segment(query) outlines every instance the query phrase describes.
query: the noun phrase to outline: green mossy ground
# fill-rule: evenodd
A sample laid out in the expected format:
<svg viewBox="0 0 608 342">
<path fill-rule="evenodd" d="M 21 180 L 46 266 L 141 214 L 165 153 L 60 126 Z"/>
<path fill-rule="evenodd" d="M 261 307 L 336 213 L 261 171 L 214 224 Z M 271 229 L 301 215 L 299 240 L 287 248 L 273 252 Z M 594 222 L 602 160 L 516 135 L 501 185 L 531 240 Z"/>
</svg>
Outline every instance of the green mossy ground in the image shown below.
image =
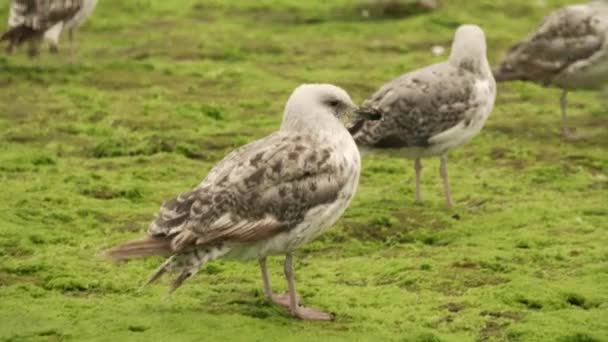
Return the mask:
<svg viewBox="0 0 608 342">
<path fill-rule="evenodd" d="M 170 298 L 165 298 L 166 286 L 158 284 L 138 293 L 138 287 L 161 260 L 140 261 L 118 266 L 99 259 L 99 252 L 115 243 L 140 236 L 163 200 L 198 183 L 215 163 L 232 148 L 264 136 L 278 127 L 284 102 L 294 87 L 303 82 L 331 82 L 346 88 L 358 103 L 386 81 L 406 71 L 444 59 L 429 53 L 435 43 L 448 48 L 454 29 L 461 23 L 478 23 L 487 31 L 490 61 L 495 62 L 510 44 L 527 34 L 549 9 L 571 2 L 553 0 L 544 8 L 529 0 L 447 0 L 439 10 L 400 19 L 360 18 L 360 4 L 343 0 L 188 1 L 101 0 L 94 16 L 77 35 L 79 62 L 74 68 L 67 64 L 67 41 L 60 56 L 43 53 L 40 59 L 28 60 L 23 53 L 0 58 L 0 341 L 406 341 L 607 341 L 608 333 L 608 114 L 597 92 L 571 93 L 571 122 L 583 139 L 566 142 L 560 135 L 558 91 L 522 83 L 500 84 L 495 109 L 481 135 L 450 155 L 449 170 L 456 207 L 450 211 L 443 203 L 437 159 L 424 160 L 423 205 L 413 203 L 413 163 L 394 154 L 377 154 L 365 159 L 359 191 L 351 207 L 333 229 L 298 252 L 296 268 L 299 289 L 306 303 L 336 313 L 336 322 L 314 323 L 292 320 L 283 309 L 269 305 L 262 296 L 257 263 L 213 262 Z M 285 290 L 280 257 L 270 262 L 275 289 Z M 0 3 L 4 23 L 8 3 Z"/>
</svg>

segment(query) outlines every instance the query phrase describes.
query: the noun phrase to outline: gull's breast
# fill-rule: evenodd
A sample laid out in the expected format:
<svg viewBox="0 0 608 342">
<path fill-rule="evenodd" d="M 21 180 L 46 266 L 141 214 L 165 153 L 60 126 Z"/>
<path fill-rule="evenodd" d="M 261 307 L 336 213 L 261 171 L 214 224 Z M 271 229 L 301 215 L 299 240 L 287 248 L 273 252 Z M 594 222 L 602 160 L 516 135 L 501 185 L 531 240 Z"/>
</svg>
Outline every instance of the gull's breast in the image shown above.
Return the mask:
<svg viewBox="0 0 608 342">
<path fill-rule="evenodd" d="M 474 88 L 473 101 L 474 105 L 466 111 L 467 120 L 463 120 L 453 127 L 430 138 L 429 141 L 432 145 L 426 153 L 430 155 L 436 155 L 444 153 L 451 149 L 458 147 L 468 142 L 480 132 L 483 127 L 493 108 L 496 93 L 495 90 L 495 83 L 489 79 L 481 79 L 476 81 Z"/>
</svg>

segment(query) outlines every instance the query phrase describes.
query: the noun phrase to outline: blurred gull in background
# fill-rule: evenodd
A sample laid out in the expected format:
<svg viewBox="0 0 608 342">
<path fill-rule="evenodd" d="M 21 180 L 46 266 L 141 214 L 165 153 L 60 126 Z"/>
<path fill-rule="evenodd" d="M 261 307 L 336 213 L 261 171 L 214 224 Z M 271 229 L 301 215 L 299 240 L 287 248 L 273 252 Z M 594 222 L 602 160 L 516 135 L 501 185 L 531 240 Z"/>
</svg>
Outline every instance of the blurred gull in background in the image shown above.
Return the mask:
<svg viewBox="0 0 608 342">
<path fill-rule="evenodd" d="M 50 43 L 50 49 L 53 53 L 58 51 L 59 38 L 62 32 L 67 30 L 70 44 L 70 62 L 75 63 L 74 41 L 74 29 L 82 25 L 95 9 L 98 0 L 13 0 L 11 3 L 8 24 L 8 30 L 0 37 L 0 41 L 8 40 L 7 52 L 11 53 L 17 47 L 26 42 L 29 42 L 28 54 L 33 57 L 39 53 L 39 46 L 43 38 Z"/>
<path fill-rule="evenodd" d="M 452 202 L 447 173 L 447 151 L 466 143 L 479 133 L 492 110 L 496 94 L 495 83 L 486 56 L 486 44 L 483 30 L 475 25 L 463 25 L 456 31 L 450 57 L 447 61 L 408 73 L 387 83 L 363 103 L 361 111 L 379 114 L 383 119 L 375 121 L 361 119 L 351 124 L 350 130 L 361 149 L 398 148 L 407 156 L 415 160 L 416 184 L 416 201 L 421 202 L 420 186 L 421 166 L 421 157 L 440 156 L 441 160 L 440 173 L 443 180 L 446 203 L 451 206 Z"/>
<path fill-rule="evenodd" d="M 561 106 L 563 133 L 566 137 L 573 137 L 573 130 L 566 127 L 567 111 L 567 91 L 578 89 L 598 89 L 604 87 L 608 82 L 608 1 L 593 1 L 587 4 L 572 5 L 561 8 L 548 15 L 540 26 L 529 37 L 510 48 L 499 67 L 495 72 L 496 81 L 507 81 L 514 80 L 531 81 L 546 86 L 555 86 L 562 89 Z"/>
</svg>

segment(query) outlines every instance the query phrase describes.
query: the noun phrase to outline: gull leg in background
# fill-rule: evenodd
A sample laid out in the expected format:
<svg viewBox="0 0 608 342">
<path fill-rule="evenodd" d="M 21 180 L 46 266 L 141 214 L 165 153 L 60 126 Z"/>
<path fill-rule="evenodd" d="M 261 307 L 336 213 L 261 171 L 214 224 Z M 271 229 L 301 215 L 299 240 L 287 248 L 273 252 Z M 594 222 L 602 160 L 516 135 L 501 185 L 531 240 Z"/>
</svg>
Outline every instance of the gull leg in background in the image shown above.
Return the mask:
<svg viewBox="0 0 608 342">
<path fill-rule="evenodd" d="M 421 193 L 421 174 L 422 166 L 420 158 L 416 158 L 415 161 L 414 165 L 416 182 L 415 199 L 417 203 L 421 203 L 422 202 Z"/>
<path fill-rule="evenodd" d="M 442 178 L 443 182 L 445 198 L 447 204 L 450 208 L 453 204 L 449 185 L 447 167 L 447 156 L 448 155 L 444 154 L 440 156 L 440 174 Z"/>
<path fill-rule="evenodd" d="M 68 31 L 68 35 L 70 48 L 70 64 L 75 64 L 74 37 L 73 29 L 69 29 Z"/>
<path fill-rule="evenodd" d="M 59 52 L 59 48 L 57 44 L 53 43 L 50 43 L 49 46 L 49 52 L 53 54 L 57 54 Z"/>
<path fill-rule="evenodd" d="M 28 57 L 32 58 L 36 57 L 39 53 L 39 47 L 40 41 L 37 39 L 32 40 L 28 41 L 28 50 L 27 48 Z"/>
<path fill-rule="evenodd" d="M 564 89 L 563 90 L 560 99 L 560 105 L 562 117 L 562 134 L 563 134 L 565 138 L 573 138 L 575 132 L 573 128 L 569 128 L 568 126 L 567 113 L 567 107 L 568 103 L 567 98 L 568 90 Z"/>
</svg>

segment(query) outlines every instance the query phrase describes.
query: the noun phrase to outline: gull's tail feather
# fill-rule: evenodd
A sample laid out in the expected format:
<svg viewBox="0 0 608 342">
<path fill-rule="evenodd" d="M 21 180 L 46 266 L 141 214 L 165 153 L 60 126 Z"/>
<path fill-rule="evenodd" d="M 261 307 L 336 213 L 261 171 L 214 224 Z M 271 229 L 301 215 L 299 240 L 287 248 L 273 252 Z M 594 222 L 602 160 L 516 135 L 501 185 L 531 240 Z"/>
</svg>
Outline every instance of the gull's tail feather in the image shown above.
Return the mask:
<svg viewBox="0 0 608 342">
<path fill-rule="evenodd" d="M 147 283 L 150 283 L 155 281 L 168 271 L 179 273 L 177 277 L 173 280 L 169 290 L 169 295 L 182 286 L 185 281 L 194 275 L 207 263 L 224 255 L 230 251 L 230 248 L 220 245 L 216 246 L 199 249 L 194 249 L 182 254 L 176 255 L 167 260 L 155 273 Z"/>
<path fill-rule="evenodd" d="M 379 109 L 374 107 L 362 106 L 355 111 L 355 113 L 358 118 L 372 121 L 381 120 L 383 117 L 383 112 Z"/>
<path fill-rule="evenodd" d="M 132 241 L 115 247 L 105 252 L 105 254 L 108 258 L 119 261 L 141 258 L 152 256 L 169 256 L 175 253 L 174 252 L 171 246 L 171 239 L 164 237 L 148 237 L 142 240 Z"/>
<path fill-rule="evenodd" d="M 199 259 L 199 254 L 195 252 L 184 255 L 177 255 L 169 258 L 159 267 L 155 271 L 146 282 L 140 287 L 140 291 L 144 289 L 147 286 L 158 281 L 166 272 L 180 272 L 178 276 L 173 280 L 168 293 L 169 296 L 188 279 L 198 272 L 201 266 L 204 265 L 204 261 Z"/>
<path fill-rule="evenodd" d="M 221 243 L 213 246 L 195 246 L 186 250 L 176 251 L 172 246 L 172 239 L 165 237 L 148 237 L 142 240 L 128 242 L 113 248 L 105 252 L 105 257 L 118 261 L 123 261 L 151 256 L 170 256 L 154 272 L 145 283 L 140 287 L 140 291 L 148 285 L 154 283 L 167 273 L 179 273 L 176 279 L 174 279 L 169 290 L 169 295 L 183 284 L 188 279 L 198 272 L 199 269 L 208 262 L 224 255 L 230 251 L 230 248 L 225 246 Z"/>
<path fill-rule="evenodd" d="M 142 290 L 147 286 L 151 284 L 156 282 L 158 280 L 167 272 L 171 270 L 171 267 L 175 257 L 174 256 L 169 258 L 161 265 L 155 271 L 144 284 L 140 287 L 140 291 Z"/>
<path fill-rule="evenodd" d="M 511 68 L 509 67 L 502 66 L 499 68 L 497 68 L 492 71 L 495 80 L 498 82 L 513 81 L 524 80 L 526 79 L 522 75 Z"/>
<path fill-rule="evenodd" d="M 375 121 L 382 120 L 384 114 L 379 109 L 365 106 L 360 106 L 355 112 L 355 118 L 347 128 L 349 132 L 353 137 L 357 135 L 361 130 L 364 126 L 367 121 Z"/>
<path fill-rule="evenodd" d="M 184 281 L 188 279 L 193 275 L 194 275 L 200 266 L 199 265 L 196 269 L 192 269 L 190 268 L 182 270 L 178 276 L 178 277 L 174 279 L 168 293 L 169 295 L 171 294 L 184 283 Z"/>
</svg>

